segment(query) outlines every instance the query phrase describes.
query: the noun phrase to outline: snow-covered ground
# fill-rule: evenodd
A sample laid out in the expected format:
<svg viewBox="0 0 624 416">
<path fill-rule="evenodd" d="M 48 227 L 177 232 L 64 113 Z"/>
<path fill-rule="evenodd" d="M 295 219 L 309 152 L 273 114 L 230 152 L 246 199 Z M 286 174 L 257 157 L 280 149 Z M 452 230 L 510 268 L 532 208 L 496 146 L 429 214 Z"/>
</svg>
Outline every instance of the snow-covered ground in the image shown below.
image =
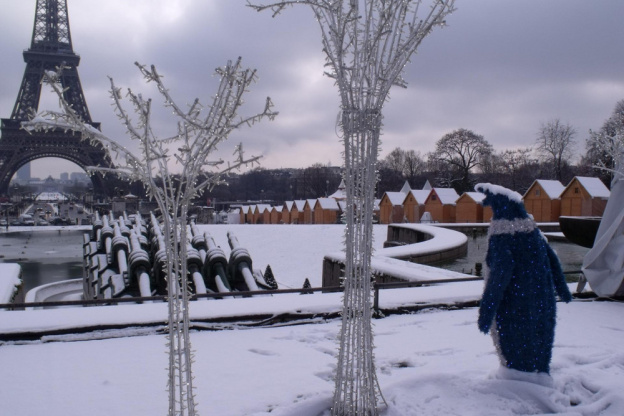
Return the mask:
<svg viewBox="0 0 624 416">
<path fill-rule="evenodd" d="M 498 360 L 490 338 L 477 331 L 477 309 L 429 310 L 407 315 L 394 315 L 375 321 L 376 361 L 380 385 L 388 405 L 380 413 L 385 416 L 511 415 L 544 414 L 624 416 L 624 303 L 574 300 L 571 304 L 559 304 L 551 385 L 511 379 L 512 374 L 499 371 Z M 104 331 L 73 336 L 52 336 L 37 342 L 0 343 L 0 415 L 151 415 L 167 413 L 165 337 L 151 327 Z M 317 319 L 302 325 L 277 325 L 259 328 L 242 325 L 222 325 L 222 331 L 193 331 L 192 340 L 196 358 L 194 368 L 197 399 L 200 415 L 315 416 L 327 414 L 333 389 L 332 372 L 336 361 L 338 321 Z M 281 286 L 300 287 L 305 277 L 320 279 L 323 255 L 340 249 L 341 226 L 329 226 L 317 233 L 305 226 L 229 226 L 249 249 L 258 269 L 270 264 Z M 0 313 L 0 333 L 6 334 L 24 328 L 61 327 L 81 320 L 104 323 L 106 319 L 122 320 L 131 315 L 134 322 L 140 314 L 146 322 L 165 318 L 164 304 L 6 312 Z M 194 319 L 258 312 L 280 313 L 285 311 L 316 312 L 340 309 L 340 294 L 308 294 L 195 302 L 190 308 Z M 479 297 L 480 281 L 383 292 L 381 306 Z M 384 226 L 376 230 L 378 248 L 385 238 Z M 227 246 L 219 229 L 211 228 L 219 244 Z M 296 247 L 291 236 L 296 231 L 302 233 Z"/>
</svg>

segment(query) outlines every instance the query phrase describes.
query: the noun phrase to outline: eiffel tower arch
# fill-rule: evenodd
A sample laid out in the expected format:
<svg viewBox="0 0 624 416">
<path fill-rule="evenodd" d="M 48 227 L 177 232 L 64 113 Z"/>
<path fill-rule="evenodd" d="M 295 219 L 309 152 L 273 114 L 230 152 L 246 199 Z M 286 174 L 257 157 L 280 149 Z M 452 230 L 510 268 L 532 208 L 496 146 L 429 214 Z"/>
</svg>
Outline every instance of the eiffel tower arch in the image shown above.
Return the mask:
<svg viewBox="0 0 624 416">
<path fill-rule="evenodd" d="M 63 74 L 60 81 L 64 91 L 64 99 L 71 105 L 84 121 L 99 129 L 101 124 L 92 121 L 85 99 L 77 70 L 81 58 L 73 50 L 68 17 L 67 0 L 37 0 L 31 46 L 23 54 L 26 67 L 16 101 L 10 118 L 1 120 L 0 147 L 0 194 L 7 194 L 10 181 L 19 168 L 33 160 L 46 157 L 55 157 L 70 161 L 84 169 L 89 166 L 98 166 L 112 168 L 113 164 L 109 154 L 101 145 L 91 143 L 87 140 L 83 140 L 80 133 L 55 129 L 45 132 L 36 132 L 30 133 L 20 128 L 22 122 L 28 120 L 31 113 L 38 111 L 43 78 L 45 71 L 55 71 L 57 67 L 64 66 Z M 113 191 L 112 186 L 101 174 L 96 173 L 91 176 L 94 193 L 101 196 L 111 196 Z"/>
</svg>

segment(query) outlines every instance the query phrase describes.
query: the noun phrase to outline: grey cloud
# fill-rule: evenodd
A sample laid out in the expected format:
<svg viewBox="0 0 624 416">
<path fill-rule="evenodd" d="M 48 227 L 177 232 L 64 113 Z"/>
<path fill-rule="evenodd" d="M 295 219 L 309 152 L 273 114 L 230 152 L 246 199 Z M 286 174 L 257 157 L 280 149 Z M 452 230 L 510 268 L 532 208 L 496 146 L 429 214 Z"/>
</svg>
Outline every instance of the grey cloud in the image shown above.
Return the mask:
<svg viewBox="0 0 624 416">
<path fill-rule="evenodd" d="M 383 153 L 399 146 L 425 152 L 431 150 L 436 140 L 452 129 L 463 127 L 484 135 L 497 149 L 531 145 L 540 123 L 558 116 L 578 128 L 580 141 L 584 138 L 588 129 L 600 127 L 618 100 L 624 98 L 624 55 L 620 53 L 624 30 L 620 20 L 624 13 L 624 3 L 620 0 L 523 0 L 457 0 L 458 10 L 448 18 L 448 28 L 435 31 L 426 39 L 406 69 L 407 90 L 394 89 L 385 108 Z M 155 64 L 165 76 L 171 91 L 184 102 L 197 97 L 207 102 L 216 82 L 212 77 L 214 68 L 242 55 L 244 65 L 258 70 L 259 79 L 248 95 L 243 114 L 257 110 L 267 96 L 271 96 L 280 115 L 276 120 L 235 134 L 232 141 L 244 141 L 249 152 L 265 154 L 264 166 L 304 166 L 317 162 L 340 163 L 341 145 L 335 131 L 335 120 L 340 106 L 333 81 L 322 77 L 324 59 L 318 25 L 308 7 L 293 7 L 274 19 L 268 12 L 258 13 L 244 6 L 245 1 L 215 0 L 210 2 L 191 0 L 179 20 L 152 28 L 141 26 L 127 28 L 110 19 L 124 10 L 109 10 L 113 3 L 98 3 L 98 12 L 89 12 L 89 1 L 68 0 L 75 50 L 83 58 L 79 70 L 92 114 L 113 137 L 123 137 L 123 130 L 113 115 L 107 95 L 107 75 L 112 75 L 120 86 L 144 89 L 157 100 L 156 93 L 143 85 L 132 63 L 136 60 L 146 64 Z M 29 46 L 34 6 L 15 5 L 14 1 L 0 0 L 2 36 L 0 42 L 2 82 L 0 86 L 0 110 L 6 118 L 11 111 L 24 68 L 21 52 Z M 319 155 L 312 150 L 315 146 L 323 152 Z"/>
</svg>

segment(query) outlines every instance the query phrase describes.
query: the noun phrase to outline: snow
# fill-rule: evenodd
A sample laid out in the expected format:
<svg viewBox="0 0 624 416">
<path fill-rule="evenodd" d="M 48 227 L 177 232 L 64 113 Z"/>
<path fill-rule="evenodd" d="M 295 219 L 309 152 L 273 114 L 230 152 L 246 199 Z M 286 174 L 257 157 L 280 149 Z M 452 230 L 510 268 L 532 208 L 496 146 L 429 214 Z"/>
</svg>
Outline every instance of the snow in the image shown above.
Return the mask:
<svg viewBox="0 0 624 416">
<path fill-rule="evenodd" d="M 268 211 L 270 212 L 272 207 L 268 204 L 258 204 L 254 206 L 254 213 L 262 214 L 266 211 Z"/>
<path fill-rule="evenodd" d="M 391 204 L 393 206 L 402 206 L 404 201 L 406 197 L 406 194 L 402 192 L 385 192 L 384 194 L 385 196 Z"/>
<path fill-rule="evenodd" d="M 19 287 L 22 283 L 21 278 L 21 268 L 19 264 L 13 263 L 0 263 L 0 303 L 11 303 L 12 300 Z"/>
<path fill-rule="evenodd" d="M 405 181 L 405 182 L 400 192 L 406 195 L 411 191 L 411 188 L 408 181 Z"/>
<path fill-rule="evenodd" d="M 433 188 L 433 192 L 437 194 L 439 199 L 443 205 L 454 205 L 459 197 L 456 191 L 452 188 Z"/>
<path fill-rule="evenodd" d="M 431 192 L 430 188 L 429 190 L 412 190 L 410 191 L 417 203 L 421 205 L 424 205 L 428 197 Z"/>
<path fill-rule="evenodd" d="M 497 196 L 497 194 L 506 196 L 511 200 L 520 203 L 522 202 L 522 196 L 518 193 L 502 186 L 489 183 L 480 183 L 475 186 L 475 190 L 479 192 L 489 192 Z"/>
<path fill-rule="evenodd" d="M 377 251 L 377 255 L 391 257 L 397 257 L 404 258 L 416 254 L 423 255 L 452 249 L 467 243 L 467 237 L 465 234 L 444 228 L 429 225 L 419 224 L 393 224 L 393 227 L 410 229 L 422 232 L 431 235 L 431 239 L 416 244 L 392 247 L 385 248 Z"/>
<path fill-rule="evenodd" d="M 318 198 L 316 201 L 315 208 L 317 204 L 320 208 L 324 210 L 328 210 L 339 211 L 339 206 L 336 200 L 332 198 Z"/>
<path fill-rule="evenodd" d="M 294 201 L 296 209 L 300 212 L 302 212 L 303 211 L 305 206 L 306 200 L 296 200 Z"/>
<path fill-rule="evenodd" d="M 545 180 L 539 179 L 534 182 L 539 184 L 544 191 L 551 200 L 560 199 L 561 195 L 565 188 L 559 181 L 555 180 Z"/>
<path fill-rule="evenodd" d="M 463 193 L 466 194 L 468 196 L 475 202 L 482 205 L 482 203 L 485 198 L 485 194 L 484 194 L 480 192 L 467 192 Z"/>
<path fill-rule="evenodd" d="M 526 381 L 516 373 L 501 371 L 490 338 L 479 333 L 476 326 L 476 309 L 432 310 L 406 315 L 394 315 L 375 321 L 376 363 L 381 389 L 389 406 L 381 412 L 381 416 L 513 415 L 544 414 L 621 416 L 624 412 L 624 399 L 621 392 L 624 385 L 621 317 L 624 307 L 621 303 L 575 301 L 570 304 L 560 304 L 551 379 Z M 130 328 L 70 336 L 50 336 L 42 342 L 6 343 L 0 349 L 0 365 L 5 376 L 0 381 L 0 400 L 4 414 L 30 416 L 45 414 L 51 416 L 83 414 L 86 408 L 91 416 L 114 414 L 140 416 L 166 413 L 165 337 L 150 329 Z M 282 415 L 317 416 L 327 409 L 331 401 L 339 321 L 318 319 L 307 324 L 264 328 L 225 325 L 223 331 L 193 331 L 192 340 L 195 353 L 194 376 L 200 414 L 267 416 Z M 138 311 L 164 305 L 139 305 L 135 306 L 89 308 L 80 311 L 107 309 L 117 311 L 120 318 L 131 309 Z M 69 309 L 59 309 L 49 319 L 71 319 L 77 315 Z M 290 297 L 303 300 L 337 296 L 316 294 Z M 233 300 L 239 310 L 255 299 Z M 201 302 L 205 309 L 225 301 Z M 425 288 L 390 291 L 416 293 Z"/>
<path fill-rule="evenodd" d="M 583 177 L 577 176 L 576 178 L 584 188 L 585 188 L 592 198 L 610 198 L 610 191 L 599 178 L 591 177 Z"/>
<path fill-rule="evenodd" d="M 35 199 L 38 201 L 66 201 L 67 197 L 58 192 L 42 192 L 37 195 Z"/>
<path fill-rule="evenodd" d="M 331 195 L 329 197 L 340 201 L 346 199 L 346 186 L 343 179 L 340 183 L 338 189 Z"/>
<path fill-rule="evenodd" d="M 427 309 L 412 314 L 390 315 L 374 321 L 376 366 L 380 385 L 387 403 L 380 416 L 489 416 L 535 415 L 616 416 L 624 415 L 624 351 L 623 303 L 575 300 L 569 304 L 559 304 L 551 378 L 501 370 L 491 339 L 477 331 L 477 308 L 455 310 Z M 130 305 L 64 309 L 1 312 L 0 336 L 23 331 L 58 330 L 71 327 L 132 322 L 134 326 L 123 329 L 105 329 L 67 335 L 49 335 L 38 341 L 0 342 L 0 414 L 25 416 L 112 415 L 148 416 L 167 413 L 165 336 L 161 334 L 167 311 L 165 303 Z M 192 302 L 191 317 L 196 326 L 191 335 L 195 355 L 194 372 L 199 414 L 225 416 L 326 416 L 333 392 L 332 372 L 336 364 L 340 320 L 310 317 L 309 313 L 331 313 L 341 309 L 341 295 L 316 293 L 312 295 L 281 295 Z M 313 286 L 319 286 L 322 255 L 339 250 L 345 226 L 245 225 L 204 226 L 225 250 L 224 234 L 232 229 L 257 264 L 270 263 L 278 281 L 302 283 L 301 276 L 314 277 Z M 482 281 L 380 291 L 380 307 L 385 308 L 474 300 L 480 297 Z M 285 313 L 306 315 L 307 320 L 290 325 L 276 320 L 263 326 L 248 321 L 246 317 L 255 314 L 279 315 Z M 375 226 L 376 247 L 382 246 L 386 226 Z M 240 317 L 239 323 L 212 322 L 231 315 Z"/>
</svg>

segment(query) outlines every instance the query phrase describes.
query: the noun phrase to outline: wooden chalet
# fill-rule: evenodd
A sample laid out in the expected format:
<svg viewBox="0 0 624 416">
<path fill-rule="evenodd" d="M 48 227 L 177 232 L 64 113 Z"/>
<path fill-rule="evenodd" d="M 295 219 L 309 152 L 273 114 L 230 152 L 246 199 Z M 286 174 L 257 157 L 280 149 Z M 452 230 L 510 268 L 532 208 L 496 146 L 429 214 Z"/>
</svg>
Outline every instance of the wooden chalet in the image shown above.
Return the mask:
<svg viewBox="0 0 624 416">
<path fill-rule="evenodd" d="M 399 223 L 404 222 L 404 208 L 403 203 L 406 197 L 406 194 L 402 192 L 385 192 L 380 202 L 379 222 L 382 224 Z"/>
<path fill-rule="evenodd" d="M 338 203 L 336 199 L 330 198 L 318 198 L 315 203 L 313 210 L 314 220 L 314 224 L 336 224 L 339 222 L 340 216 L 341 211 Z"/>
<path fill-rule="evenodd" d="M 414 223 L 418 223 L 425 211 L 425 203 L 431 191 L 430 189 L 428 190 L 422 189 L 424 190 L 410 190 L 407 194 L 403 203 L 404 216 L 407 222 Z"/>
<path fill-rule="evenodd" d="M 270 224 L 270 218 L 271 206 L 267 204 L 256 204 L 253 213 L 253 224 Z"/>
<path fill-rule="evenodd" d="M 526 211 L 531 214 L 536 222 L 558 222 L 561 209 L 561 195 L 565 187 L 558 180 L 541 180 L 539 179 L 534 181 L 524 195 L 523 200 Z"/>
<path fill-rule="evenodd" d="M 561 210 L 560 212 L 562 216 L 602 216 L 610 195 L 610 191 L 599 178 L 589 177 L 581 177 L 577 176 L 572 179 L 570 183 L 566 186 L 561 195 Z"/>
<path fill-rule="evenodd" d="M 490 206 L 483 207 L 483 199 L 485 199 L 485 195 L 479 192 L 465 192 L 456 200 L 456 223 L 477 223 L 490 222 L 493 214 Z"/>
<path fill-rule="evenodd" d="M 255 224 L 255 215 L 256 205 L 251 205 L 247 207 L 247 211 L 245 214 L 245 223 L 250 224 Z"/>
<path fill-rule="evenodd" d="M 290 224 L 291 222 L 291 212 L 294 205 L 294 201 L 285 201 L 283 205 L 281 214 L 282 218 L 282 222 L 285 224 Z"/>
<path fill-rule="evenodd" d="M 283 223 L 282 215 L 283 207 L 284 206 L 273 206 L 270 211 L 270 224 L 278 224 Z"/>
<path fill-rule="evenodd" d="M 304 224 L 304 209 L 306 201 L 304 200 L 295 200 L 290 212 L 290 223 L 295 224 Z"/>
<path fill-rule="evenodd" d="M 432 222 L 449 223 L 455 222 L 456 212 L 456 202 L 459 196 L 453 188 L 439 188 L 433 187 L 425 203 L 425 213 L 428 212 L 431 216 Z"/>
<path fill-rule="evenodd" d="M 239 212 L 240 218 L 239 223 L 242 224 L 247 224 L 247 215 L 249 210 L 249 206 L 244 205 L 242 206 L 241 207 Z"/>
<path fill-rule="evenodd" d="M 314 216 L 313 211 L 316 200 L 314 199 L 306 199 L 305 202 L 303 209 L 303 223 L 306 224 L 313 224 L 314 222 Z"/>
</svg>

